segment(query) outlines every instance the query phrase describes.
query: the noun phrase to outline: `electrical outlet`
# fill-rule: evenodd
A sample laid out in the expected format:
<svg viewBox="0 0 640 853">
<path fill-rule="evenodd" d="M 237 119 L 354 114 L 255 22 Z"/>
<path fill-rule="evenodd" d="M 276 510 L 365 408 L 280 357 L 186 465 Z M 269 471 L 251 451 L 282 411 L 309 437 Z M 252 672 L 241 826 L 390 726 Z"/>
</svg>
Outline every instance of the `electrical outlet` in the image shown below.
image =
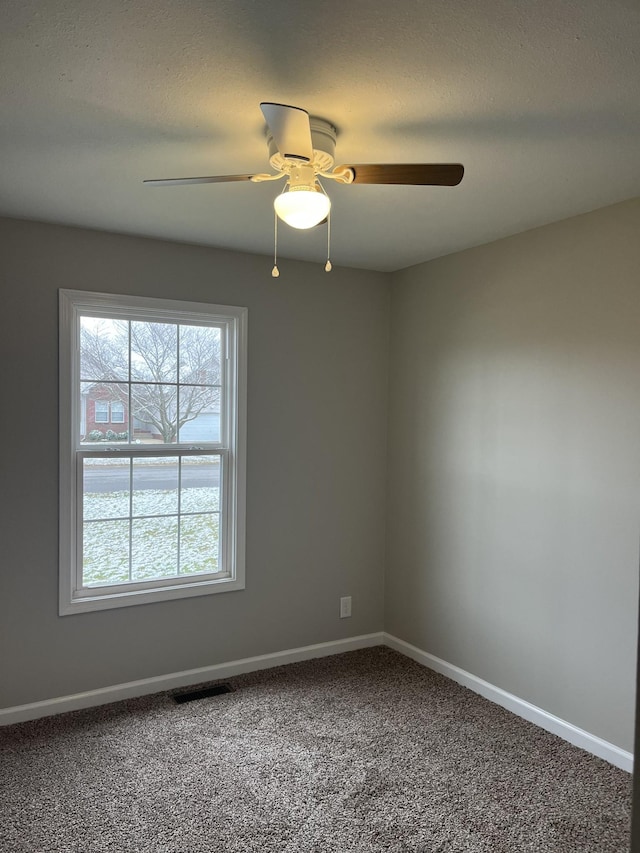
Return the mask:
<svg viewBox="0 0 640 853">
<path fill-rule="evenodd" d="M 352 613 L 352 598 L 350 595 L 345 597 L 341 597 L 340 602 L 340 618 L 351 617 Z"/>
</svg>

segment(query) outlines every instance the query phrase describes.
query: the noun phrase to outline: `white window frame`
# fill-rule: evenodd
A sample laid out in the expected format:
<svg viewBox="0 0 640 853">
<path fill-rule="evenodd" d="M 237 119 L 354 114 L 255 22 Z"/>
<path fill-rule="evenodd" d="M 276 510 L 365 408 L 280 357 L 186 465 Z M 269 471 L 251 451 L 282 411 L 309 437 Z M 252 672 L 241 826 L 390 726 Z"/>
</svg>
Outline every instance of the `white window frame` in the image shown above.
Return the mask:
<svg viewBox="0 0 640 853">
<path fill-rule="evenodd" d="M 63 615 L 245 589 L 246 427 L 247 309 L 241 307 L 60 289 L 59 293 L 60 419 L 60 549 L 59 614 Z M 98 450 L 80 442 L 80 317 L 84 316 L 222 326 L 226 344 L 223 368 L 227 419 L 219 442 L 199 441 L 197 448 L 190 444 L 146 445 L 101 445 Z M 176 455 L 176 451 L 182 453 L 213 452 L 221 458 L 223 484 L 220 510 L 221 540 L 221 571 L 214 575 L 174 578 L 108 587 L 83 587 L 81 582 L 82 502 L 82 458 L 102 454 L 135 457 L 147 455 Z"/>
</svg>

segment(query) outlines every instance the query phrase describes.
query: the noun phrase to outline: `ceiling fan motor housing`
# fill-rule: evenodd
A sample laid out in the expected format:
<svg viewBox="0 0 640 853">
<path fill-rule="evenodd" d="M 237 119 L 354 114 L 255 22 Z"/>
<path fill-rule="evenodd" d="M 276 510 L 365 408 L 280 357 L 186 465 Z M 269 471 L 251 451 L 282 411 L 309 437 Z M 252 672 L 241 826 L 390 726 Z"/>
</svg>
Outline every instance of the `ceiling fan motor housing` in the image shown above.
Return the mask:
<svg viewBox="0 0 640 853">
<path fill-rule="evenodd" d="M 316 172 L 323 172 L 328 171 L 333 167 L 335 160 L 335 149 L 337 132 L 335 127 L 325 120 L 310 116 L 310 124 L 313 153 L 313 160 L 312 164 Z M 300 160 L 286 159 L 281 155 L 274 140 L 272 132 L 268 131 L 267 138 L 270 166 L 278 172 L 288 172 L 292 166 L 300 166 Z"/>
</svg>

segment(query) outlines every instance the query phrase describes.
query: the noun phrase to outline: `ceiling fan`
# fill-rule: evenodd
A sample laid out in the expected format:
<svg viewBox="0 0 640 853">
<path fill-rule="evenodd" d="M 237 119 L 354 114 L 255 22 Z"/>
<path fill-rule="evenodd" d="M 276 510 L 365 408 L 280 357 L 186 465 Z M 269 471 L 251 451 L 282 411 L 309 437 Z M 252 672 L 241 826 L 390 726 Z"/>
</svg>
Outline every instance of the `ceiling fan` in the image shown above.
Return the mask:
<svg viewBox="0 0 640 853">
<path fill-rule="evenodd" d="M 329 122 L 312 116 L 303 108 L 264 101 L 260 106 L 267 125 L 267 141 L 270 165 L 275 173 L 210 176 L 145 180 L 145 184 L 152 186 L 168 186 L 242 181 L 263 182 L 286 178 L 285 190 L 274 200 L 277 236 L 277 217 L 297 229 L 308 229 L 328 220 L 331 202 L 318 178 L 333 180 L 343 184 L 425 185 L 456 186 L 462 179 L 465 170 L 461 164 L 387 164 L 341 165 L 334 167 L 337 130 Z M 332 269 L 328 259 L 326 269 Z M 274 265 L 274 276 L 279 273 Z"/>
</svg>

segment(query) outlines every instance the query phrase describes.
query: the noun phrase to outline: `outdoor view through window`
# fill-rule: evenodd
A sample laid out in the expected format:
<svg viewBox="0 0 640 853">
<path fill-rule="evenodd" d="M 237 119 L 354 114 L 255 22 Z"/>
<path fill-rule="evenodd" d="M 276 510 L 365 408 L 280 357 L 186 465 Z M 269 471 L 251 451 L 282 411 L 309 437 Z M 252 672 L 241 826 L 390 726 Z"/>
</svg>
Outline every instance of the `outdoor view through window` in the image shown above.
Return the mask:
<svg viewBox="0 0 640 853">
<path fill-rule="evenodd" d="M 220 456 L 216 454 L 180 455 L 152 454 L 125 456 L 111 448 L 145 445 L 164 449 L 167 444 L 220 441 L 221 393 L 221 333 L 219 328 L 85 317 L 81 317 L 80 360 L 80 439 L 83 446 L 97 453 L 83 456 L 83 586 L 116 584 L 205 572 L 217 572 L 219 550 Z"/>
</svg>

